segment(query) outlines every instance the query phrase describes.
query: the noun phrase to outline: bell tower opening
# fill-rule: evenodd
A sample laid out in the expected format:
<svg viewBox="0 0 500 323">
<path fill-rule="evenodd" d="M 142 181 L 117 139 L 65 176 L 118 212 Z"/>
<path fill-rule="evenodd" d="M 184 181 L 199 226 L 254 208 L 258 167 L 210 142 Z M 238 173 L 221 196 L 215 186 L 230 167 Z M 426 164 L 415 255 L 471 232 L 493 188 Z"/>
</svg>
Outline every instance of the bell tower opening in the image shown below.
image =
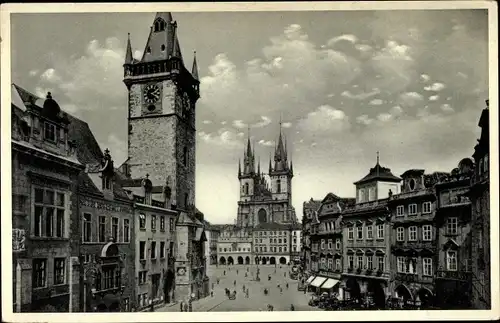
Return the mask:
<svg viewBox="0 0 500 323">
<path fill-rule="evenodd" d="M 258 217 L 259 223 L 266 223 L 267 221 L 267 213 L 265 209 L 261 208 L 258 212 Z"/>
</svg>

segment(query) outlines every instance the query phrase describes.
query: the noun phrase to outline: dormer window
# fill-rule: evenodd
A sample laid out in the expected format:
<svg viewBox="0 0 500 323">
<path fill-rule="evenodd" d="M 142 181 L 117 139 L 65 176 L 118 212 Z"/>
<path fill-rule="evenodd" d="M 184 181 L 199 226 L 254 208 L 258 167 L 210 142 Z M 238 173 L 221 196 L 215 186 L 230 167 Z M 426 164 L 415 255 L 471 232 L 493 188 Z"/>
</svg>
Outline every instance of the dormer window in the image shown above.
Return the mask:
<svg viewBox="0 0 500 323">
<path fill-rule="evenodd" d="M 56 141 L 56 126 L 48 122 L 45 122 L 44 125 L 44 138 L 49 141 L 54 142 Z"/>
<path fill-rule="evenodd" d="M 154 32 L 160 32 L 165 30 L 166 26 L 166 24 L 164 20 L 163 19 L 159 19 L 155 21 L 154 26 Z"/>
<path fill-rule="evenodd" d="M 416 186 L 416 184 L 415 179 L 411 179 L 409 182 L 409 187 L 412 192 L 415 188 Z"/>
</svg>

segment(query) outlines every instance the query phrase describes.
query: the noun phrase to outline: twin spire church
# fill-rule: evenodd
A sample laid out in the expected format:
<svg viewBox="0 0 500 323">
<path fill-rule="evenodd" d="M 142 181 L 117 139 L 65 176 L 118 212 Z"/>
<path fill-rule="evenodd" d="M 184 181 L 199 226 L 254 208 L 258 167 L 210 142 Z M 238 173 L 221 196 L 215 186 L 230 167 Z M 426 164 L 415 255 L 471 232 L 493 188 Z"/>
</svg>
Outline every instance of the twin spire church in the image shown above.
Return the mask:
<svg viewBox="0 0 500 323">
<path fill-rule="evenodd" d="M 249 138 L 244 152 L 243 165 L 239 161 L 238 177 L 240 184 L 240 198 L 238 202 L 238 211 L 236 223 L 236 227 L 256 227 L 260 225 L 269 223 L 286 224 L 292 224 L 297 222 L 295 211 L 292 205 L 292 192 L 293 162 L 288 160 L 288 154 L 286 144 L 280 129 L 279 139 L 274 151 L 274 163 L 270 158 L 269 166 L 267 175 L 261 171 L 260 158 L 257 164 L 256 170 L 256 161 L 255 146 L 253 149 Z"/>
</svg>

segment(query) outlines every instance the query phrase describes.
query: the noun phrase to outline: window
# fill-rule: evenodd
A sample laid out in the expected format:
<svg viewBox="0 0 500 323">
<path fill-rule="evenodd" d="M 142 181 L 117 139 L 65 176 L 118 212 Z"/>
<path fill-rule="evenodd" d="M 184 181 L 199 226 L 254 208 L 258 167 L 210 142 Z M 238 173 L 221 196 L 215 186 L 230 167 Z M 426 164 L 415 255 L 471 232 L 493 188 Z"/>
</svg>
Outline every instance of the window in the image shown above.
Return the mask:
<svg viewBox="0 0 500 323">
<path fill-rule="evenodd" d="M 423 275 L 426 276 L 433 276 L 432 259 L 433 258 L 423 258 Z"/>
<path fill-rule="evenodd" d="M 151 215 L 151 230 L 155 231 L 156 229 L 156 215 Z"/>
<path fill-rule="evenodd" d="M 56 140 L 56 130 L 55 125 L 45 122 L 44 125 L 44 138 L 49 141 L 55 142 Z"/>
<path fill-rule="evenodd" d="M 161 259 L 165 258 L 165 243 L 166 242 L 162 241 L 160 243 L 160 257 Z"/>
<path fill-rule="evenodd" d="M 172 218 L 170 218 L 170 230 L 171 232 L 175 231 L 175 226 L 174 219 Z"/>
<path fill-rule="evenodd" d="M 65 205 L 65 197 L 64 193 L 49 189 L 35 188 L 34 223 L 34 231 L 33 229 L 34 236 L 41 237 L 64 237 L 64 227 Z"/>
<path fill-rule="evenodd" d="M 83 216 L 83 238 L 82 236 L 83 242 L 91 242 L 91 223 L 92 225 L 91 219 L 92 215 L 88 213 L 84 213 Z"/>
<path fill-rule="evenodd" d="M 129 219 L 124 219 L 123 222 L 123 242 L 127 242 L 126 243 L 130 242 L 130 223 Z"/>
<path fill-rule="evenodd" d="M 156 242 L 154 241 L 151 242 L 151 246 L 150 255 L 151 259 L 156 259 Z"/>
<path fill-rule="evenodd" d="M 140 257 L 139 259 L 141 260 L 145 260 L 145 252 L 146 242 L 144 241 L 140 241 L 139 250 L 140 248 Z"/>
<path fill-rule="evenodd" d="M 401 273 L 405 273 L 406 271 L 405 261 L 405 257 L 403 257 L 399 256 L 398 258 L 397 256 L 397 272 Z"/>
<path fill-rule="evenodd" d="M 183 162 L 184 166 L 187 166 L 188 164 L 188 149 L 189 148 L 185 147 L 183 149 Z"/>
<path fill-rule="evenodd" d="M 404 206 L 397 206 L 397 210 L 396 208 L 397 214 L 395 215 L 399 216 L 403 216 L 404 214 Z"/>
<path fill-rule="evenodd" d="M 147 275 L 147 271 L 140 271 L 139 274 L 139 285 L 142 285 L 146 283 Z"/>
<path fill-rule="evenodd" d="M 146 226 L 146 218 L 144 214 L 139 214 L 139 227 L 141 230 L 145 230 Z"/>
<path fill-rule="evenodd" d="M 406 263 L 407 266 L 406 271 L 408 273 L 412 274 L 416 274 L 416 258 L 409 258 Z"/>
<path fill-rule="evenodd" d="M 378 256 L 378 270 L 380 271 L 384 271 L 385 269 L 385 260 L 384 256 Z"/>
<path fill-rule="evenodd" d="M 341 259 L 337 258 L 336 261 L 335 269 L 337 270 L 341 270 Z"/>
<path fill-rule="evenodd" d="M 165 231 L 165 216 L 160 216 L 160 231 L 163 231 L 161 232 Z"/>
<path fill-rule="evenodd" d="M 287 246 L 283 247 L 283 251 L 286 252 L 287 252 L 287 247 L 285 247 Z"/>
<path fill-rule="evenodd" d="M 384 230 L 384 226 L 383 224 L 379 224 L 378 226 L 377 224 L 377 238 L 379 239 L 383 239 L 385 234 Z"/>
<path fill-rule="evenodd" d="M 325 249 L 325 241 L 323 238 L 321 241 L 321 248 L 322 250 Z"/>
<path fill-rule="evenodd" d="M 409 215 L 413 215 L 417 214 L 417 205 L 415 204 L 410 204 L 409 207 Z"/>
<path fill-rule="evenodd" d="M 66 283 L 65 282 L 65 258 L 55 258 L 54 261 L 54 285 L 58 285 Z"/>
<path fill-rule="evenodd" d="M 422 206 L 423 212 L 423 213 L 428 214 L 426 213 L 431 213 L 431 202 L 424 202 Z"/>
<path fill-rule="evenodd" d="M 118 233 L 119 219 L 115 217 L 113 217 L 112 220 L 112 237 L 114 242 L 118 242 Z"/>
<path fill-rule="evenodd" d="M 415 226 L 410 226 L 409 229 L 409 241 L 416 241 L 417 239 L 417 227 Z"/>
<path fill-rule="evenodd" d="M 188 193 L 185 193 L 184 196 L 184 206 L 187 207 L 188 205 Z"/>
<path fill-rule="evenodd" d="M 454 235 L 458 233 L 458 219 L 455 217 L 451 217 L 447 219 L 447 221 L 446 230 L 447 234 L 451 234 Z"/>
<path fill-rule="evenodd" d="M 358 256 L 357 259 L 357 268 L 362 269 L 363 267 L 363 256 Z"/>
<path fill-rule="evenodd" d="M 336 239 L 336 250 L 340 250 L 341 248 L 341 241 L 340 239 Z"/>
<path fill-rule="evenodd" d="M 33 259 L 33 283 L 32 281 L 33 288 L 38 288 L 45 287 L 46 285 L 46 272 L 47 260 L 45 259 Z"/>
<path fill-rule="evenodd" d="M 257 246 L 255 248 L 255 252 L 258 252 L 259 250 Z"/>
<path fill-rule="evenodd" d="M 328 270 L 333 270 L 333 258 L 329 258 L 328 261 Z"/>
<path fill-rule="evenodd" d="M 367 239 L 373 239 L 373 227 L 372 225 L 368 225 L 367 228 Z"/>
<path fill-rule="evenodd" d="M 447 270 L 452 271 L 457 271 L 457 251 L 453 250 L 449 250 L 446 255 L 447 259 Z"/>
<path fill-rule="evenodd" d="M 332 239 L 329 239 L 328 242 L 328 249 L 330 249 L 330 251 L 333 247 L 333 243 Z"/>
<path fill-rule="evenodd" d="M 99 216 L 99 233 L 98 242 L 105 242 L 106 236 L 106 217 L 104 216 Z"/>
<path fill-rule="evenodd" d="M 402 227 L 398 227 L 397 230 L 397 241 L 404 241 L 404 228 Z"/>
<path fill-rule="evenodd" d="M 368 196 L 369 194 L 368 198 L 370 202 L 371 201 L 375 200 L 375 189 L 374 187 L 370 187 L 368 190 Z"/>
<path fill-rule="evenodd" d="M 282 247 L 279 247 L 279 252 L 282 252 Z"/>
<path fill-rule="evenodd" d="M 369 255 L 371 256 L 367 256 L 367 268 L 370 270 L 374 269 L 373 268 L 373 256 Z"/>
<path fill-rule="evenodd" d="M 281 180 L 279 179 L 277 179 L 277 193 L 281 193 Z"/>
<path fill-rule="evenodd" d="M 280 243 L 282 243 L 282 239 L 278 239 L 278 243 L 282 244 Z"/>
<path fill-rule="evenodd" d="M 423 225 L 422 229 L 423 241 L 431 241 L 432 239 L 432 226 L 430 225 Z"/>
<path fill-rule="evenodd" d="M 363 228 L 362 226 L 358 226 L 357 229 L 357 239 L 359 240 L 363 239 Z"/>
</svg>

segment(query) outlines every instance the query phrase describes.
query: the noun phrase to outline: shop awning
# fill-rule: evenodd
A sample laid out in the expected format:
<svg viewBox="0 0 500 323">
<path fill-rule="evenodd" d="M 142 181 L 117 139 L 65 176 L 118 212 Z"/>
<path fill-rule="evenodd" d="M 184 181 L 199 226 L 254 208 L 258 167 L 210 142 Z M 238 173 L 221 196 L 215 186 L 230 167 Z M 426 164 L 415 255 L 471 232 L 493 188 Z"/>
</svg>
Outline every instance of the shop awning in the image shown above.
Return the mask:
<svg viewBox="0 0 500 323">
<path fill-rule="evenodd" d="M 317 276 L 313 281 L 312 280 L 311 286 L 316 287 L 318 287 L 322 285 L 327 279 L 326 277 Z"/>
<path fill-rule="evenodd" d="M 311 276 L 307 279 L 306 284 L 309 284 L 314 280 L 315 276 L 313 275 Z"/>
<path fill-rule="evenodd" d="M 339 280 L 334 279 L 330 278 L 328 278 L 321 286 L 320 288 L 323 289 L 330 289 L 339 283 Z"/>
</svg>

